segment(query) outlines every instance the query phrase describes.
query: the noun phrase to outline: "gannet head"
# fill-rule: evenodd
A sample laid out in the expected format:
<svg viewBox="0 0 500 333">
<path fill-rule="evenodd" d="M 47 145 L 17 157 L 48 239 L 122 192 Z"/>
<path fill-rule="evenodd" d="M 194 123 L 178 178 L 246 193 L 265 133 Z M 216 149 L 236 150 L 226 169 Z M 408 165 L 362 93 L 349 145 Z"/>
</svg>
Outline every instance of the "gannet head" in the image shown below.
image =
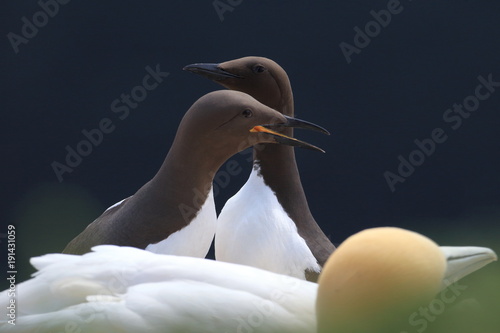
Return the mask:
<svg viewBox="0 0 500 333">
<path fill-rule="evenodd" d="M 439 290 L 446 270 L 445 256 L 436 243 L 426 237 L 414 232 L 394 227 L 381 227 L 362 231 L 346 239 L 331 256 L 326 263 L 320 276 L 317 301 L 318 332 L 360 333 L 365 332 L 391 332 L 391 327 L 399 328 L 399 323 L 407 323 L 409 314 L 417 310 L 419 305 L 429 302 Z"/>
</svg>

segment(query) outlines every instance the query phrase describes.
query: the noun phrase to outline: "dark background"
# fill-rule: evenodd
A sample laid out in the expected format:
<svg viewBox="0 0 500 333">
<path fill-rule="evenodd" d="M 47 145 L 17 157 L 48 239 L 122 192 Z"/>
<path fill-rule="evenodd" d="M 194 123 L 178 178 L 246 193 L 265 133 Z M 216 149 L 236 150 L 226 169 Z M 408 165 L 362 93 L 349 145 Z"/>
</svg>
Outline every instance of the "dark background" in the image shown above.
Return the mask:
<svg viewBox="0 0 500 333">
<path fill-rule="evenodd" d="M 333 133 L 330 137 L 299 131 L 296 136 L 324 148 L 326 155 L 297 149 L 297 159 L 311 210 L 325 232 L 336 245 L 353 233 L 368 227 L 394 225 L 424 233 L 442 245 L 474 245 L 491 247 L 500 253 L 500 174 L 500 87 L 455 131 L 442 118 L 445 111 L 474 93 L 480 75 L 500 82 L 500 4 L 494 1 L 439 1 L 401 0 L 402 11 L 348 63 L 338 45 L 342 42 L 353 44 L 355 26 L 362 28 L 373 19 L 369 11 L 387 9 L 387 1 L 283 1 L 270 4 L 245 0 L 224 13 L 222 22 L 211 1 L 72 1 L 59 7 L 59 12 L 15 53 L 7 37 L 10 31 L 20 36 L 24 15 L 32 22 L 33 14 L 41 10 L 36 1 L 3 1 L 1 16 L 3 42 L 1 51 L 2 169 L 1 232 L 4 237 L 9 223 L 16 226 L 18 282 L 28 278 L 33 271 L 28 262 L 29 257 L 58 251 L 108 206 L 132 194 L 155 174 L 167 153 L 182 115 L 198 97 L 220 86 L 182 70 L 183 65 L 198 62 L 220 62 L 248 55 L 259 55 L 273 59 L 285 68 L 293 84 L 297 116 L 323 125 Z M 448 137 L 404 183 L 397 183 L 395 193 L 391 192 L 383 175 L 385 171 L 397 172 L 398 154 L 407 157 L 416 147 L 413 140 L 429 138 L 432 129 L 442 127 Z M 74 148 L 84 137 L 81 131 L 96 128 L 102 118 L 110 118 L 116 127 L 72 172 L 64 174 L 64 181 L 59 183 L 51 165 L 53 161 L 64 163 L 66 144 Z M 111 102 L 141 83 L 147 66 L 157 65 L 170 75 L 123 121 L 110 108 Z M 246 169 L 216 197 L 218 209 L 246 181 L 250 168 L 241 155 L 234 157 Z M 496 263 L 475 274 L 475 281 L 496 270 Z"/>
</svg>

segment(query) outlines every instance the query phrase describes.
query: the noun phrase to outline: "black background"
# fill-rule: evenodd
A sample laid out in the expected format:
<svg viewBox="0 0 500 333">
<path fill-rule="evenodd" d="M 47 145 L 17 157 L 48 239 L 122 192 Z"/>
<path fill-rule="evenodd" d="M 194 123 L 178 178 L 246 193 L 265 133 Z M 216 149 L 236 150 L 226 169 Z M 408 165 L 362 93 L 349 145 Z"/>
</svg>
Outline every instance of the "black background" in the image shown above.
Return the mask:
<svg viewBox="0 0 500 333">
<path fill-rule="evenodd" d="M 132 194 L 155 174 L 167 153 L 182 115 L 198 97 L 220 86 L 182 70 L 183 65 L 198 62 L 220 62 L 248 55 L 265 56 L 278 62 L 288 72 L 294 91 L 296 116 L 324 125 L 333 133 L 330 137 L 299 131 L 296 136 L 324 148 L 327 154 L 296 150 L 303 183 L 313 215 L 336 245 L 363 228 L 390 225 L 411 229 L 426 234 L 442 245 L 472 245 L 493 247 L 499 253 L 500 189 L 500 87 L 455 131 L 442 119 L 445 111 L 474 93 L 480 75 L 499 81 L 500 4 L 494 1 L 444 1 L 401 0 L 402 9 L 348 64 L 339 46 L 342 41 L 353 45 L 356 25 L 362 29 L 373 18 L 369 11 L 386 9 L 388 1 L 292 1 L 268 2 L 233 1 L 232 11 L 225 11 L 221 20 L 211 1 L 72 1 L 59 7 L 59 12 L 15 53 L 7 37 L 10 32 L 20 35 L 24 16 L 30 20 L 41 7 L 32 1 L 4 1 L 1 9 L 3 38 L 1 54 L 2 168 L 1 232 L 4 237 L 9 223 L 16 226 L 18 282 L 29 277 L 33 270 L 28 263 L 28 257 L 58 251 L 108 206 Z M 397 172 L 399 154 L 406 158 L 416 147 L 413 140 L 429 138 L 433 128 L 442 128 L 449 137 L 392 193 L 383 175 L 385 171 Z M 116 128 L 59 183 L 51 165 L 55 161 L 64 163 L 67 145 L 74 147 L 84 138 L 81 131 L 96 128 L 102 118 L 110 118 Z M 123 121 L 110 110 L 111 102 L 141 83 L 147 66 L 157 66 L 171 74 Z M 233 157 L 245 168 L 216 198 L 218 209 L 246 180 L 251 166 L 244 161 L 246 155 Z M 475 275 L 494 273 L 496 264 Z"/>
</svg>

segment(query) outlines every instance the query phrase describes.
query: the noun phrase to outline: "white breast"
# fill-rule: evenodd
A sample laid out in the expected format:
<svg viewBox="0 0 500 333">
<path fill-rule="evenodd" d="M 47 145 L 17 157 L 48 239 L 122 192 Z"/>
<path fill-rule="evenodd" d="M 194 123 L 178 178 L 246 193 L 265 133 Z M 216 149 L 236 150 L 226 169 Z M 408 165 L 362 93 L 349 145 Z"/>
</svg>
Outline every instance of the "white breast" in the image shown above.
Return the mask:
<svg viewBox="0 0 500 333">
<path fill-rule="evenodd" d="M 257 167 L 254 166 L 249 179 L 236 195 L 228 200 L 218 217 L 215 240 L 215 246 L 216 260 L 252 266 L 295 277 L 305 279 L 304 271 L 307 269 L 319 272 L 320 266 L 303 238 L 298 234 L 297 227 L 284 210 L 273 191 L 266 185 Z"/>
<path fill-rule="evenodd" d="M 157 243 L 148 245 L 145 250 L 155 253 L 177 255 L 204 258 L 208 252 L 214 237 L 217 219 L 213 194 L 213 190 L 210 190 L 209 194 L 205 202 L 196 216 L 190 223 L 190 224 L 161 241 Z"/>
</svg>

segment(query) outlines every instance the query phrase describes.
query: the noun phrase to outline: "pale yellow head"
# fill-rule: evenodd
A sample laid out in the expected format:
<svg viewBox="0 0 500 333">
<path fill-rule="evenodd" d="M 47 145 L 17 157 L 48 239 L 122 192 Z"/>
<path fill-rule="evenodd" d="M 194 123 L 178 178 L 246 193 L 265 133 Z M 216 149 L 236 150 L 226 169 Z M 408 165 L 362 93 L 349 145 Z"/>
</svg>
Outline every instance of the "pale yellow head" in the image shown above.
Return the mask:
<svg viewBox="0 0 500 333">
<path fill-rule="evenodd" d="M 343 242 L 327 261 L 320 276 L 317 301 L 318 332 L 334 332 L 349 333 L 386 331 L 392 327 L 408 321 L 408 315 L 417 310 L 419 305 L 430 301 L 439 290 L 446 269 L 446 260 L 441 250 L 432 240 L 415 232 L 393 227 L 382 227 L 364 230 L 350 237 Z"/>
</svg>

